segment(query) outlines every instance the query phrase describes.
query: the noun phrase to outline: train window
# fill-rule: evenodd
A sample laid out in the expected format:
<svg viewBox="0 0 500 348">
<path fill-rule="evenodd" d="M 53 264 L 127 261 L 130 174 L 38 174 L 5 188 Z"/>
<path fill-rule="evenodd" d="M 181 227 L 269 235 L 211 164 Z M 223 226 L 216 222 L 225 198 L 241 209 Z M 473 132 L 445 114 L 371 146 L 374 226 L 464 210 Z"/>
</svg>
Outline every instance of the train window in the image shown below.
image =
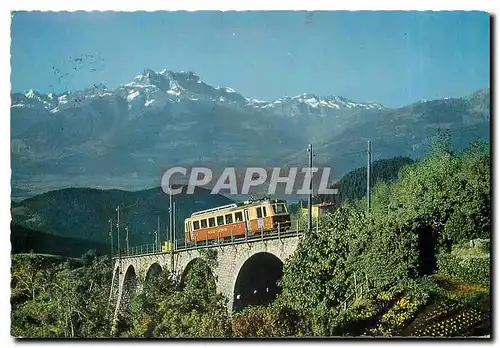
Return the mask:
<svg viewBox="0 0 500 348">
<path fill-rule="evenodd" d="M 233 222 L 232 215 L 233 214 L 228 214 L 226 215 L 225 216 L 226 224 L 229 224 Z"/>
<path fill-rule="evenodd" d="M 194 230 L 198 230 L 200 228 L 199 221 L 194 221 L 193 224 L 193 228 Z"/>
<path fill-rule="evenodd" d="M 243 221 L 243 216 L 242 212 L 236 212 L 235 215 L 235 220 L 236 222 Z"/>
<path fill-rule="evenodd" d="M 274 213 L 277 214 L 287 214 L 285 204 L 274 204 L 273 207 Z"/>
<path fill-rule="evenodd" d="M 264 207 L 266 206 L 262 207 L 263 212 L 263 216 L 266 217 L 267 215 L 266 207 Z"/>
<path fill-rule="evenodd" d="M 205 219 L 201 220 L 200 219 L 201 224 L 201 228 L 206 228 L 207 226 L 207 220 Z"/>
<path fill-rule="evenodd" d="M 224 216 L 220 215 L 222 216 L 217 216 L 217 225 L 219 226 L 224 225 Z"/>
<path fill-rule="evenodd" d="M 257 207 L 259 208 L 256 208 L 257 212 L 257 218 L 262 218 L 262 211 L 261 207 Z"/>
<path fill-rule="evenodd" d="M 213 217 L 208 219 L 209 225 L 209 227 L 215 227 L 215 218 Z"/>
</svg>

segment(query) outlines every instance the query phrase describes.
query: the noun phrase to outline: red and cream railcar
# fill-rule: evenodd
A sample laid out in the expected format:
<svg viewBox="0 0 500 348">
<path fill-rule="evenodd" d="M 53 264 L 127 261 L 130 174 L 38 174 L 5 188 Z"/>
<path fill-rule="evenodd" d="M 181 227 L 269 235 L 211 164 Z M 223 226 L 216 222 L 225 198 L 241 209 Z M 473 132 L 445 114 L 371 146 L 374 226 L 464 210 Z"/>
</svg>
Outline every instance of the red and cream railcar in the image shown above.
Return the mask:
<svg viewBox="0 0 500 348">
<path fill-rule="evenodd" d="M 279 225 L 280 230 L 287 230 L 291 225 L 289 212 L 285 200 L 280 200 L 263 199 L 255 201 L 248 201 L 238 204 L 236 203 L 193 213 L 189 218 L 185 219 L 185 238 L 186 244 L 222 239 L 229 239 L 237 237 L 248 236 L 259 233 L 277 230 Z"/>
</svg>

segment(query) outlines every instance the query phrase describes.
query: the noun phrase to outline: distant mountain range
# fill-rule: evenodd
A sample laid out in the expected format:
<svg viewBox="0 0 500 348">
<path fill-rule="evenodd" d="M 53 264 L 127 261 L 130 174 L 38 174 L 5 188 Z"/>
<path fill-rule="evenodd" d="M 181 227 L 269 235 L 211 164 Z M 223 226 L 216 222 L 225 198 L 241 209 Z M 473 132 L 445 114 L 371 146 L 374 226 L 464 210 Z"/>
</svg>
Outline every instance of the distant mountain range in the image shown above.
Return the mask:
<svg viewBox="0 0 500 348">
<path fill-rule="evenodd" d="M 165 168 L 178 165 L 207 165 L 219 168 L 225 166 L 268 166 L 307 165 L 306 145 L 312 141 L 316 150 L 315 164 L 333 166 L 335 178 L 339 178 L 348 171 L 365 163 L 366 140 L 372 140 L 373 160 L 397 156 L 419 157 L 427 151 L 430 137 L 439 129 L 450 130 L 455 148 L 463 148 L 476 138 L 489 141 L 490 127 L 490 92 L 488 88 L 465 97 L 419 102 L 400 108 L 388 108 L 374 102 L 355 102 L 340 96 L 318 96 L 310 94 L 279 98 L 273 101 L 263 101 L 247 98 L 228 87 L 214 87 L 204 82 L 194 72 L 180 72 L 146 70 L 130 82 L 112 90 L 100 83 L 82 91 L 44 94 L 31 90 L 24 93 L 12 93 L 11 116 L 12 198 L 25 198 L 45 191 L 67 187 L 117 188 L 135 190 L 158 186 Z"/>
</svg>

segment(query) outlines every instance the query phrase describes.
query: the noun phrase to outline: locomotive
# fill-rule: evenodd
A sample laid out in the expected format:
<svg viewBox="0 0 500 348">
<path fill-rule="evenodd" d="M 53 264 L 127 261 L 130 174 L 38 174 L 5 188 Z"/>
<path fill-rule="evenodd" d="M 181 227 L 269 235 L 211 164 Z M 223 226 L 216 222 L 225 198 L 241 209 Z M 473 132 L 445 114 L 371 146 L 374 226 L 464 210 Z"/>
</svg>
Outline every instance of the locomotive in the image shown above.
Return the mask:
<svg viewBox="0 0 500 348">
<path fill-rule="evenodd" d="M 248 238 L 255 234 L 276 231 L 279 229 L 283 231 L 289 229 L 291 225 L 290 215 L 287 206 L 286 201 L 277 199 L 262 198 L 264 199 L 246 201 L 242 203 L 235 203 L 201 211 L 195 212 L 188 218 L 185 219 L 184 227 L 185 231 L 185 241 L 186 245 L 202 242 L 207 242 L 217 240 L 225 240 L 242 237 Z"/>
</svg>

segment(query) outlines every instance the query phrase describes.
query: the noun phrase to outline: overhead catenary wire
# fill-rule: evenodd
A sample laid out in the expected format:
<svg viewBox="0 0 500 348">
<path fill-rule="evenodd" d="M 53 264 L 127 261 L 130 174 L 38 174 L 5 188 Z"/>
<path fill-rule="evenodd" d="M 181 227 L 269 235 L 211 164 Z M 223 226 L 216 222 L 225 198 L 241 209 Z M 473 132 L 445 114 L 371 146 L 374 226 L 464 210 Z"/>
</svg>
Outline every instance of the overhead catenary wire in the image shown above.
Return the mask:
<svg viewBox="0 0 500 348">
<path fill-rule="evenodd" d="M 409 145 L 409 141 L 418 142 L 427 141 L 427 145 L 429 144 L 434 134 L 429 135 L 415 136 L 409 139 L 404 136 L 400 136 L 394 137 L 389 140 L 386 136 L 371 137 L 367 139 L 373 142 L 380 141 L 386 142 L 390 141 L 391 145 L 398 145 L 405 144 Z M 359 150 L 336 153 L 331 153 L 329 149 L 325 150 L 320 147 L 315 149 L 315 156 L 320 159 L 326 157 L 330 160 L 337 158 L 353 158 L 357 155 L 365 155 L 367 150 Z M 472 129 L 476 129 L 482 125 L 475 125 L 473 126 L 456 128 L 452 129 L 441 129 L 448 134 L 453 135 L 460 134 Z M 327 145 L 332 148 L 339 144 L 348 143 L 353 143 L 347 140 L 340 142 L 333 142 Z M 372 155 L 377 154 L 384 154 L 384 148 L 378 148 L 373 150 L 372 151 Z M 359 140 L 360 146 L 364 140 Z"/>
</svg>

